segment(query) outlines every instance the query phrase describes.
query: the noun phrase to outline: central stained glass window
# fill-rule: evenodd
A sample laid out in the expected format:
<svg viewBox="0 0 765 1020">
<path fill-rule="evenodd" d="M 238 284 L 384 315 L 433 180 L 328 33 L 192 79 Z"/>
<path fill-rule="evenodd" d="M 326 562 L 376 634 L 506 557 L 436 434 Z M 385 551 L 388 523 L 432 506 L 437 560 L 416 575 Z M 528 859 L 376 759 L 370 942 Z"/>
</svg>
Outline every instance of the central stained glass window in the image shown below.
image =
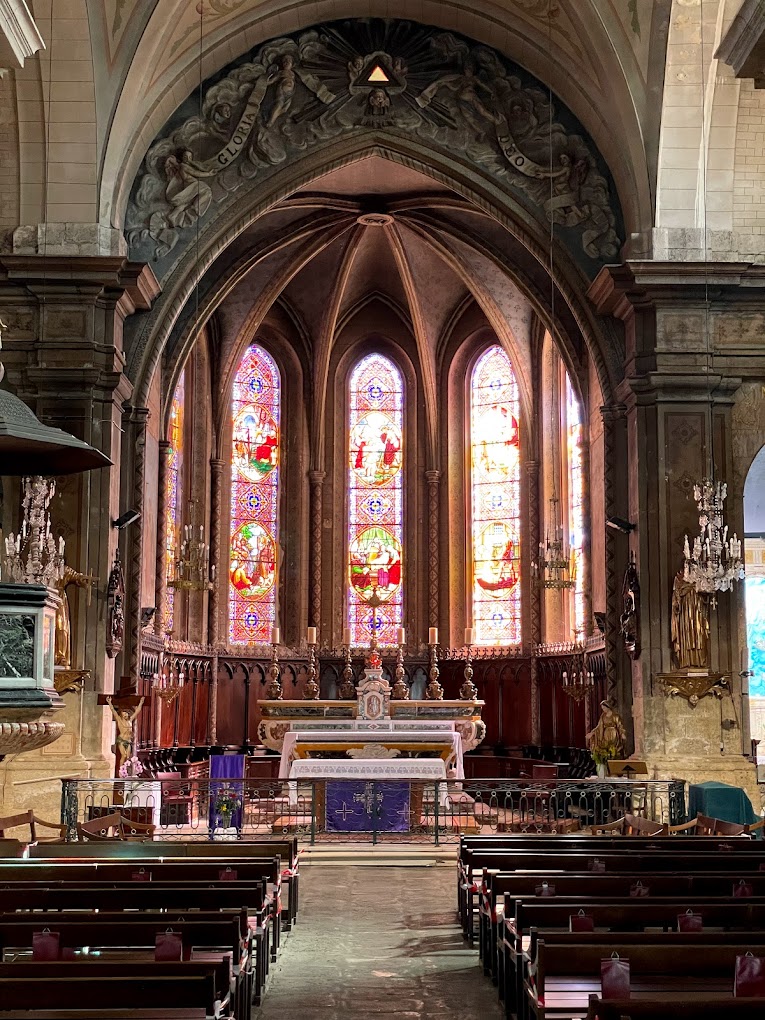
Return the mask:
<svg viewBox="0 0 765 1020">
<path fill-rule="evenodd" d="M 470 385 L 470 414 L 472 562 L 472 597 L 474 640 L 477 645 L 499 646 L 517 644 L 521 639 L 519 393 L 510 359 L 501 346 L 495 345 L 484 352 L 475 364 Z"/>
<path fill-rule="evenodd" d="M 229 641 L 233 644 L 269 643 L 276 616 L 280 421 L 281 384 L 278 369 L 273 359 L 261 346 L 254 344 L 244 354 L 234 380 L 232 400 L 232 443 L 231 528 L 229 605 Z"/>
<path fill-rule="evenodd" d="M 366 355 L 355 367 L 350 378 L 348 490 L 348 546 L 349 576 L 347 613 L 352 645 L 368 645 L 372 635 L 373 615 L 369 600 L 375 593 L 381 602 L 374 612 L 377 640 L 383 646 L 397 643 L 397 629 L 403 622 L 402 551 L 403 543 L 403 414 L 404 388 L 401 373 L 392 361 L 380 354 Z"/>
</svg>

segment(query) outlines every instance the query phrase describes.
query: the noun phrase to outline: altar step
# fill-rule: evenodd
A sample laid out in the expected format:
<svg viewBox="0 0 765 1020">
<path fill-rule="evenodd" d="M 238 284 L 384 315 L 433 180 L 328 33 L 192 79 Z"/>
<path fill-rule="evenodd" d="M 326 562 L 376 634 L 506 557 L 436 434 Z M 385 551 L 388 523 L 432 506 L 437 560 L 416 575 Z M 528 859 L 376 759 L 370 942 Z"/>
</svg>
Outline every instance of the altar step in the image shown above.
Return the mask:
<svg viewBox="0 0 765 1020">
<path fill-rule="evenodd" d="M 300 856 L 300 867 L 316 865 L 337 867 L 362 866 L 374 866 L 429 867 L 444 866 L 453 868 L 456 861 L 459 847 L 456 843 L 442 846 L 415 844 L 400 844 L 384 846 L 360 842 L 348 842 L 302 848 Z"/>
</svg>

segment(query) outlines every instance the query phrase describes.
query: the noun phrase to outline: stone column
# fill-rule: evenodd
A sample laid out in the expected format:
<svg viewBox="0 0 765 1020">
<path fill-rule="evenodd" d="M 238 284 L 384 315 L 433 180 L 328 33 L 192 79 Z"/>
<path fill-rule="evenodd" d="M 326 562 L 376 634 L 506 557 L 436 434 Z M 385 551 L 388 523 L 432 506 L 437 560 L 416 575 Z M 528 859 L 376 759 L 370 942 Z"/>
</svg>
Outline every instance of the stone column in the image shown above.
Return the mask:
<svg viewBox="0 0 765 1020">
<path fill-rule="evenodd" d="M 426 470 L 425 475 L 428 489 L 427 498 L 428 515 L 427 519 L 428 551 L 427 593 L 428 597 L 428 622 L 430 626 L 438 626 L 440 614 L 439 583 L 439 529 L 440 521 L 439 508 L 440 470 Z"/>
<path fill-rule="evenodd" d="M 210 458 L 211 476 L 210 556 L 210 568 L 214 578 L 212 589 L 210 593 L 208 622 L 209 644 L 216 649 L 220 642 L 221 616 L 221 591 L 227 592 L 228 571 L 222 547 L 222 482 L 224 462 L 221 458 Z"/>
<path fill-rule="evenodd" d="M 167 609 L 167 544 L 168 532 L 167 523 L 167 490 L 172 446 L 169 441 L 163 439 L 159 441 L 157 518 L 157 539 L 155 581 L 156 586 L 154 628 L 155 634 L 160 637 L 164 636 L 166 627 Z"/>
<path fill-rule="evenodd" d="M 609 698 L 615 701 L 619 712 L 626 722 L 633 717 L 632 684 L 629 662 L 623 650 L 620 626 L 622 578 L 629 559 L 629 537 L 606 526 L 605 545 L 606 589 L 606 615 L 605 638 L 607 689 Z M 627 456 L 626 405 L 613 404 L 601 408 L 604 431 L 604 520 L 616 517 L 629 521 Z"/>
<path fill-rule="evenodd" d="M 322 617 L 322 559 L 323 529 L 322 525 L 323 515 L 323 485 L 326 472 L 312 469 L 309 473 L 310 495 L 311 529 L 311 547 L 310 554 L 311 572 L 310 595 L 310 624 L 321 629 Z M 298 640 L 299 625 L 293 620 L 293 640 Z"/>
<path fill-rule="evenodd" d="M 626 346 L 625 380 L 618 394 L 626 406 L 627 457 L 607 438 L 615 423 L 607 419 L 606 464 L 628 464 L 628 504 L 626 518 L 637 526 L 630 540 L 636 558 L 641 586 L 641 656 L 631 664 L 636 757 L 646 759 L 659 779 L 681 774 L 691 782 L 716 779 L 745 787 L 759 808 L 754 767 L 742 756 L 742 710 L 738 614 L 744 610 L 739 591 L 718 594 L 718 609 L 711 612 L 708 672 L 724 674 L 729 685 L 720 700 L 708 693 L 695 705 L 683 696 L 670 696 L 661 678 L 678 670 L 671 644 L 671 607 L 673 580 L 683 561 L 683 536 L 696 536 L 700 529 L 692 485 L 710 472 L 712 447 L 716 478 L 730 483 L 724 515 L 731 531 L 743 532 L 739 493 L 733 488 L 730 430 L 732 396 L 744 375 L 764 377 L 762 350 L 752 339 L 760 336 L 765 275 L 760 268 L 731 263 L 714 264 L 632 263 L 602 270 L 589 291 L 600 314 L 614 314 L 624 322 Z M 611 482 L 618 487 L 610 498 L 619 514 L 620 475 Z M 626 547 L 626 537 L 615 533 L 609 549 Z M 715 304 L 707 303 L 711 287 Z"/>
</svg>

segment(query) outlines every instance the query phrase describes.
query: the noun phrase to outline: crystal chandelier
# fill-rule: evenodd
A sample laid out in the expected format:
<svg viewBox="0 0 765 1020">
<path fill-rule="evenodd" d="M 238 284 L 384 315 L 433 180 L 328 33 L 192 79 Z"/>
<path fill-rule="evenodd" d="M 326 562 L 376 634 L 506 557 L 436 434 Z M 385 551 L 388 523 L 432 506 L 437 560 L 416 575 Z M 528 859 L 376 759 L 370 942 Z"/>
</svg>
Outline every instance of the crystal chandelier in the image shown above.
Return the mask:
<svg viewBox="0 0 765 1020">
<path fill-rule="evenodd" d="M 581 631 L 578 631 L 568 669 L 562 672 L 563 691 L 578 704 L 594 687 L 594 672 L 588 668 L 587 654 L 585 645 L 581 638 Z"/>
<path fill-rule="evenodd" d="M 215 578 L 215 569 L 214 564 L 211 572 L 209 564 L 209 546 L 204 540 L 204 527 L 193 523 L 193 508 L 192 511 L 192 523 L 184 525 L 179 554 L 175 564 L 175 576 L 168 582 L 169 586 L 177 590 L 197 591 L 212 590 Z"/>
<path fill-rule="evenodd" d="M 727 495 L 727 484 L 704 477 L 700 484 L 694 484 L 694 496 L 699 512 L 700 533 L 694 538 L 692 548 L 687 533 L 684 539 L 684 579 L 694 584 L 697 592 L 710 593 L 729 590 L 735 581 L 744 579 L 745 571 L 742 556 L 742 544 L 735 533 L 728 539 L 729 526 L 724 523 L 723 505 Z"/>
<path fill-rule="evenodd" d="M 536 570 L 537 578 L 543 588 L 563 590 L 576 588 L 575 566 L 572 570 L 572 558 L 564 538 L 562 525 L 558 522 L 558 499 L 554 495 L 550 500 L 550 513 L 548 523 L 552 528 L 552 539 L 549 530 L 544 543 L 539 544 L 539 554 Z"/>
<path fill-rule="evenodd" d="M 6 556 L 4 565 L 6 577 L 14 582 L 54 587 L 57 581 L 64 575 L 64 540 L 61 536 L 57 542 L 52 534 L 49 507 L 56 490 L 55 480 L 38 475 L 22 479 L 22 521 L 20 533 L 8 535 L 5 541 Z"/>
</svg>

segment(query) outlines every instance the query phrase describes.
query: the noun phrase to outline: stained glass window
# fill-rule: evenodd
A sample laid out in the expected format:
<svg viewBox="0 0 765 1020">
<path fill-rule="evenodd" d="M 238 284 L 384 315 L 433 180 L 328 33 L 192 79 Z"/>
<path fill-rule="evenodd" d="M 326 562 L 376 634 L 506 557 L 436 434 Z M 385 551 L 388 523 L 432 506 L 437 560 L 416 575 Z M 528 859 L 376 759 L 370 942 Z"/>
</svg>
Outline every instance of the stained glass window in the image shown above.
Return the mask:
<svg viewBox="0 0 765 1020">
<path fill-rule="evenodd" d="M 375 353 L 366 356 L 355 366 L 350 379 L 349 448 L 349 578 L 347 612 L 352 644 L 367 645 L 371 637 L 373 613 L 367 601 L 376 593 L 382 604 L 374 611 L 375 628 L 380 645 L 394 645 L 397 640 L 397 628 L 402 625 L 403 612 L 402 559 L 403 533 L 403 412 L 404 390 L 401 372 L 388 358 Z"/>
<path fill-rule="evenodd" d="M 474 367 L 470 388 L 470 420 L 472 515 L 472 595 L 474 640 L 476 644 L 494 646 L 517 644 L 521 639 L 520 518 L 520 459 L 518 386 L 509 357 L 499 344 L 484 351 Z"/>
<path fill-rule="evenodd" d="M 568 494 L 569 500 L 568 515 L 569 547 L 571 555 L 572 572 L 574 572 L 576 584 L 573 590 L 573 612 L 570 626 L 575 635 L 584 636 L 585 618 L 585 601 L 583 567 L 584 529 L 584 511 L 583 438 L 583 429 L 580 405 L 567 371 L 565 377 L 566 452 L 568 469 Z"/>
<path fill-rule="evenodd" d="M 182 495 L 181 479 L 182 475 L 185 386 L 185 369 L 179 379 L 172 399 L 168 434 L 169 450 L 169 463 L 167 475 L 167 486 L 165 495 L 166 535 L 165 558 L 167 583 L 173 578 L 178 547 L 178 536 L 181 523 L 181 515 L 180 510 Z M 174 622 L 175 590 L 167 584 L 166 593 L 166 606 L 165 631 L 172 631 Z"/>
<path fill-rule="evenodd" d="M 234 380 L 232 400 L 232 444 L 231 527 L 229 606 L 229 641 L 233 644 L 269 643 L 276 618 L 280 418 L 281 389 L 278 369 L 272 358 L 261 346 L 254 344 L 244 354 Z"/>
</svg>

